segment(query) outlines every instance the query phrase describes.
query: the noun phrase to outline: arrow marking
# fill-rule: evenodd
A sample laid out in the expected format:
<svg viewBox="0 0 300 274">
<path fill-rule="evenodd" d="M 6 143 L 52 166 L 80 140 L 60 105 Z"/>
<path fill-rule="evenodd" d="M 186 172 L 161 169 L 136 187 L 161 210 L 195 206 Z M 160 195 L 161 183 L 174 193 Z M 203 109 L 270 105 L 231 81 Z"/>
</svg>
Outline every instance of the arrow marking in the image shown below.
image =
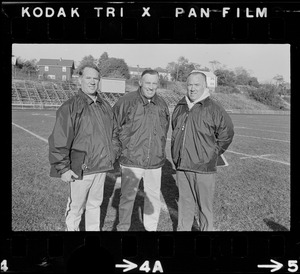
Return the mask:
<svg viewBox="0 0 300 274">
<path fill-rule="evenodd" d="M 118 268 L 124 268 L 123 272 L 126 272 L 131 270 L 137 267 L 137 264 L 131 262 L 125 259 L 123 259 L 123 262 L 127 264 L 117 264 L 115 265 L 117 269 Z"/>
<path fill-rule="evenodd" d="M 271 259 L 270 261 L 274 264 L 268 265 L 257 265 L 258 268 L 272 268 L 271 271 L 272 272 L 278 271 L 281 267 L 282 269 L 283 264 L 280 263 L 276 261 Z"/>
</svg>

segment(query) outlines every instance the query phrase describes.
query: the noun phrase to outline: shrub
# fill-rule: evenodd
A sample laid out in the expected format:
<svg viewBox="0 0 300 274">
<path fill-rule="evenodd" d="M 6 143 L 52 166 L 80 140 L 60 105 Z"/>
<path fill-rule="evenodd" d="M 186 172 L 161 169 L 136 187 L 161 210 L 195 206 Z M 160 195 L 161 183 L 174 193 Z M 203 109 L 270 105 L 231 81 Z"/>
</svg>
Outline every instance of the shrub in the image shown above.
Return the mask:
<svg viewBox="0 0 300 274">
<path fill-rule="evenodd" d="M 229 94 L 236 93 L 240 93 L 240 92 L 236 87 L 228 86 L 218 86 L 215 88 L 215 92 L 220 93 Z"/>
<path fill-rule="evenodd" d="M 264 104 L 271 106 L 276 108 L 283 109 L 285 108 L 281 99 L 279 95 L 278 94 L 277 87 L 273 85 L 269 84 L 265 84 L 267 85 L 261 85 L 259 88 L 255 89 L 249 89 L 248 92 L 249 97 Z"/>
</svg>

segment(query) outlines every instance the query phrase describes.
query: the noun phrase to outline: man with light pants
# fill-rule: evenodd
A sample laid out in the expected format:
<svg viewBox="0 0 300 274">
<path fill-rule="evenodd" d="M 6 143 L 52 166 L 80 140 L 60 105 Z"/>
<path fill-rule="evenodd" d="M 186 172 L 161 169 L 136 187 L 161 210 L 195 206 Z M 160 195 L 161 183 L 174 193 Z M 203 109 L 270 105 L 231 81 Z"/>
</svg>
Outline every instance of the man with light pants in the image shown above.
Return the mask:
<svg viewBox="0 0 300 274">
<path fill-rule="evenodd" d="M 114 113 L 117 121 L 117 135 L 121 145 L 121 155 L 119 159 L 121 170 L 121 194 L 119 208 L 119 223 L 117 226 L 117 231 L 128 231 L 131 225 L 131 219 L 134 203 L 141 178 L 143 178 L 144 186 L 144 204 L 143 221 L 146 231 L 156 231 L 157 229 L 161 205 L 160 199 L 162 167 L 166 159 L 165 148 L 169 123 L 169 112 L 168 107 L 164 100 L 156 93 L 158 87 L 159 77 L 158 72 L 154 70 L 145 70 L 142 74 L 139 82 L 140 88 L 136 91 L 128 93 L 119 99 L 113 108 Z"/>
<path fill-rule="evenodd" d="M 50 176 L 61 178 L 64 182 L 69 183 L 69 196 L 66 213 L 66 221 L 67 231 L 79 231 L 79 225 L 82 215 L 85 209 L 85 231 L 100 231 L 100 208 L 103 198 L 104 183 L 107 171 L 112 170 L 118 148 L 118 144 L 113 144 L 114 121 L 114 117 L 111 106 L 103 99 L 98 95 L 99 74 L 99 70 L 94 64 L 86 64 L 81 67 L 79 71 L 79 83 L 82 85 L 77 94 L 64 103 L 57 111 L 56 116 L 56 120 L 53 131 L 49 138 L 49 159 L 51 166 Z"/>
<path fill-rule="evenodd" d="M 178 103 L 173 112 L 172 119 L 172 131 L 171 146 L 172 158 L 176 168 L 176 179 L 179 192 L 178 209 L 178 224 L 177 231 L 191 231 L 195 214 L 195 207 L 200 218 L 200 231 L 213 231 L 213 200 L 215 188 L 215 174 L 217 170 L 216 166 L 218 157 L 225 152 L 231 143 L 234 135 L 233 126 L 230 116 L 226 112 L 221 105 L 210 98 L 210 94 L 207 86 L 205 74 L 197 70 L 191 72 L 187 78 L 187 95 L 182 98 Z"/>
</svg>

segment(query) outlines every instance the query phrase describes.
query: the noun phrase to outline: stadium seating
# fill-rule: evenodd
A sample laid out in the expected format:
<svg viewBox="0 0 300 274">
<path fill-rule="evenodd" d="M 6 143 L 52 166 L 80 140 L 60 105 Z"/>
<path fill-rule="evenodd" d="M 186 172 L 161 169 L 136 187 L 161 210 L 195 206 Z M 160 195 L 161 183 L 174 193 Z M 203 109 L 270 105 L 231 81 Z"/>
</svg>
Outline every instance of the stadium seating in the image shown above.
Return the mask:
<svg viewBox="0 0 300 274">
<path fill-rule="evenodd" d="M 78 86 L 76 84 L 67 82 L 36 81 L 23 80 L 12 79 L 12 106 L 19 108 L 19 107 L 26 108 L 57 108 L 63 103 L 70 98 L 76 94 L 78 90 Z M 166 89 L 159 89 L 158 94 L 162 96 L 165 100 L 169 107 L 174 107 L 183 95 L 178 94 Z M 102 97 L 108 101 L 112 107 L 123 94 L 115 93 L 100 93 Z"/>
</svg>

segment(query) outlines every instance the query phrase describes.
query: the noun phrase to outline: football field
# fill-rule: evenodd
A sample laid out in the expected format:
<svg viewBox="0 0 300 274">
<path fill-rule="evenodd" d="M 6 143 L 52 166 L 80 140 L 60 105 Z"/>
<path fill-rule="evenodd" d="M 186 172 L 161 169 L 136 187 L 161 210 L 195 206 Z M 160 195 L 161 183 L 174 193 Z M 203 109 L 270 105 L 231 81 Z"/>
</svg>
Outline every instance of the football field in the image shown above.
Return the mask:
<svg viewBox="0 0 300 274">
<path fill-rule="evenodd" d="M 230 114 L 234 124 L 235 134 L 233 142 L 224 155 L 230 166 L 218 168 L 214 203 L 214 226 L 216 231 L 290 231 L 290 115 L 260 115 Z M 49 177 L 48 144 L 47 140 L 55 123 L 55 111 L 37 110 L 12 110 L 12 231 L 65 231 L 64 217 L 69 189 L 67 184 L 58 179 Z M 167 147 L 167 161 L 163 168 L 161 194 L 162 208 L 158 227 L 158 231 L 173 231 L 177 223 L 177 207 L 178 191 L 175 179 L 175 170 L 170 155 L 170 143 L 171 131 L 169 129 Z M 101 209 L 101 226 L 103 231 L 114 231 L 118 220 L 118 207 L 120 195 L 120 172 L 116 166 L 116 170 L 108 174 L 104 189 L 104 199 Z M 141 182 L 134 208 L 131 230 L 143 231 L 142 219 L 143 201 L 143 187 Z M 84 230 L 84 221 L 81 226 Z"/>
</svg>

